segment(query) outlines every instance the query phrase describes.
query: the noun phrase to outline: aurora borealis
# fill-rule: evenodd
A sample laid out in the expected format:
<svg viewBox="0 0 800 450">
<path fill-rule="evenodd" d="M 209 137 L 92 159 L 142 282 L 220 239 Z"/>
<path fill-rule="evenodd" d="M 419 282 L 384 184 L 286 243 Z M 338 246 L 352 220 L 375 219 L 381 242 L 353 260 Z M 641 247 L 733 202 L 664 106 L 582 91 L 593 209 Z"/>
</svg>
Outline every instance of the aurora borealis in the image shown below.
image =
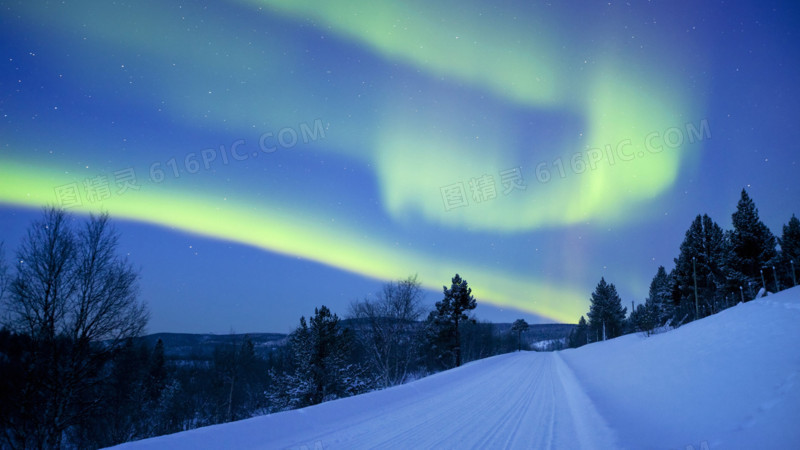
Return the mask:
<svg viewBox="0 0 800 450">
<path fill-rule="evenodd" d="M 0 101 L 0 236 L 10 254 L 42 204 L 60 204 L 76 214 L 106 209 L 118 225 L 131 262 L 142 267 L 141 293 L 152 311 L 151 331 L 286 331 L 321 303 L 343 315 L 349 302 L 379 288 L 381 282 L 417 273 L 433 299 L 456 271 L 476 290 L 479 317 L 507 322 L 517 318 L 574 322 L 587 309 L 589 294 L 601 275 L 617 285 L 625 302 L 641 302 L 659 264 L 670 268 L 686 227 L 697 213 L 707 213 L 726 228 L 742 187 L 747 187 L 774 233 L 797 209 L 798 65 L 797 10 L 789 3 L 728 4 L 683 2 L 601 2 L 560 5 L 536 2 L 339 2 L 232 0 L 215 2 L 0 1 L 1 94 Z"/>
</svg>

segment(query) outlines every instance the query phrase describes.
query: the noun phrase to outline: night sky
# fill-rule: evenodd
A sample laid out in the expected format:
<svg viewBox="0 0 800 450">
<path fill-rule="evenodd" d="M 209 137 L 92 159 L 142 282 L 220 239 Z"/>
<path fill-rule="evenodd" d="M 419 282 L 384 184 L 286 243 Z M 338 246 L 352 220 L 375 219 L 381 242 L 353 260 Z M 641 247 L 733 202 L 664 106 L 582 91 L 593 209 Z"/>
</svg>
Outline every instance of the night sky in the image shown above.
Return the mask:
<svg viewBox="0 0 800 450">
<path fill-rule="evenodd" d="M 478 301 L 477 317 L 494 321 L 574 322 L 588 310 L 589 296 L 601 276 L 616 284 L 625 305 L 642 302 L 659 264 L 671 268 L 686 230 L 696 214 L 707 213 L 726 229 L 743 187 L 753 196 L 763 221 L 777 234 L 799 207 L 798 161 L 800 86 L 800 15 L 793 2 L 425 2 L 259 0 L 195 1 L 0 1 L 0 234 L 9 264 L 27 226 L 46 204 L 61 206 L 81 219 L 86 212 L 108 210 L 121 234 L 120 250 L 141 271 L 140 294 L 151 310 L 150 332 L 288 332 L 319 304 L 345 315 L 349 302 L 377 292 L 384 281 L 416 274 L 428 290 L 426 304 L 433 305 L 456 271 L 468 280 Z"/>
</svg>

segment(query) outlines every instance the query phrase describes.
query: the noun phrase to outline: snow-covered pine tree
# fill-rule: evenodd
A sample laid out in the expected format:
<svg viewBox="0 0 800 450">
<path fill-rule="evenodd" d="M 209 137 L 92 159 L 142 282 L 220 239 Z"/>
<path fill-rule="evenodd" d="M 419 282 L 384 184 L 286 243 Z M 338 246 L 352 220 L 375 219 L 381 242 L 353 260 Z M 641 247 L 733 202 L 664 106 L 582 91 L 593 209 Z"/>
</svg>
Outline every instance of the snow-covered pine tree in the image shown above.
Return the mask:
<svg viewBox="0 0 800 450">
<path fill-rule="evenodd" d="M 654 313 L 655 326 L 661 326 L 668 320 L 673 317 L 675 311 L 672 295 L 672 281 L 671 274 L 668 274 L 663 266 L 659 266 L 656 274 L 652 280 L 649 289 L 649 293 L 645 303 Z"/>
<path fill-rule="evenodd" d="M 589 319 L 590 341 L 610 339 L 622 335 L 627 312 L 627 308 L 623 308 L 621 300 L 613 283 L 608 283 L 602 277 L 591 297 L 590 309 L 588 315 Z"/>
<path fill-rule="evenodd" d="M 776 260 L 776 239 L 770 230 L 759 218 L 755 204 L 743 188 L 736 210 L 732 215 L 733 229 L 730 235 L 730 269 L 729 277 L 735 286 L 741 285 L 748 289 L 748 282 L 752 284 L 753 290 L 757 291 L 762 285 L 761 276 L 761 270 L 770 266 Z"/>
<path fill-rule="evenodd" d="M 279 374 L 270 372 L 271 388 L 267 394 L 272 412 L 307 406 L 367 391 L 375 387 L 375 380 L 367 376 L 365 370 L 358 364 L 349 363 L 349 356 L 352 345 L 352 336 L 349 329 L 342 328 L 338 316 L 324 306 L 317 308 L 307 324 L 305 318 L 301 317 L 299 327 L 290 335 L 289 340 L 293 350 L 293 358 L 294 370 Z"/>
<path fill-rule="evenodd" d="M 800 220 L 793 214 L 788 223 L 783 226 L 783 231 L 782 236 L 778 239 L 780 246 L 779 268 L 778 270 L 781 275 L 781 287 L 784 288 L 795 286 L 800 280 Z"/>
<path fill-rule="evenodd" d="M 638 304 L 632 311 L 629 319 L 631 332 L 643 332 L 649 335 L 655 327 L 659 325 L 658 318 L 658 311 L 655 305 L 652 303 L 645 302 L 644 304 Z"/>
</svg>

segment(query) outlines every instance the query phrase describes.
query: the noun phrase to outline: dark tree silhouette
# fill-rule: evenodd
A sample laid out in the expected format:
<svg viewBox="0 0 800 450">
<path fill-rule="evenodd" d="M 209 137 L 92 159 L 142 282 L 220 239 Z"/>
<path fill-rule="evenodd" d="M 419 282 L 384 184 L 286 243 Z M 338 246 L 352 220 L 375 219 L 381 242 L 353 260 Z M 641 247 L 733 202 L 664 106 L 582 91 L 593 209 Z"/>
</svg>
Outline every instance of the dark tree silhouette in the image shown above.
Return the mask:
<svg viewBox="0 0 800 450">
<path fill-rule="evenodd" d="M 782 235 L 778 240 L 780 245 L 780 262 L 782 277 L 782 284 L 784 288 L 795 286 L 800 280 L 798 277 L 798 271 L 800 264 L 800 220 L 793 214 L 788 223 L 783 226 Z"/>
<path fill-rule="evenodd" d="M 732 215 L 733 229 L 730 235 L 730 244 L 731 248 L 730 261 L 731 272 L 730 277 L 735 280 L 737 285 L 746 285 L 750 283 L 761 287 L 764 283 L 761 277 L 761 271 L 770 265 L 774 261 L 777 254 L 776 249 L 776 239 L 767 226 L 759 219 L 758 210 L 744 188 L 736 210 Z"/>
<path fill-rule="evenodd" d="M 518 351 L 521 351 L 521 334 L 530 327 L 524 319 L 517 319 L 512 325 L 511 330 L 517 333 L 518 337 L 517 342 L 518 340 Z"/>
<path fill-rule="evenodd" d="M 590 337 L 594 340 L 604 340 L 617 337 L 623 334 L 623 328 L 627 309 L 622 307 L 620 298 L 613 283 L 609 284 L 602 277 L 591 297 L 590 310 L 588 314 L 589 319 Z"/>
<path fill-rule="evenodd" d="M 46 208 L 42 218 L 32 224 L 16 255 L 16 270 L 11 280 L 6 301 L 9 328 L 29 337 L 27 349 L 29 361 L 26 365 L 26 383 L 20 395 L 19 417 L 6 418 L 7 423 L 0 424 L 7 432 L 5 436 L 13 447 L 60 448 L 65 432 L 92 414 L 99 404 L 97 387 L 103 380 L 102 368 L 124 340 L 140 334 L 146 324 L 148 316 L 144 305 L 136 299 L 137 274 L 126 261 L 116 256 L 118 237 L 110 225 L 108 215 L 91 216 L 81 229 L 73 230 L 70 218 L 62 209 Z"/>
<path fill-rule="evenodd" d="M 466 312 L 475 309 L 476 302 L 466 281 L 457 274 L 452 278 L 451 288 L 443 287 L 444 298 L 436 304 L 436 309 L 430 314 L 433 321 L 438 327 L 440 338 L 446 339 L 445 350 L 453 353 L 455 367 L 460 366 L 462 362 L 461 347 L 461 332 L 459 326 L 462 322 L 470 319 Z"/>
</svg>

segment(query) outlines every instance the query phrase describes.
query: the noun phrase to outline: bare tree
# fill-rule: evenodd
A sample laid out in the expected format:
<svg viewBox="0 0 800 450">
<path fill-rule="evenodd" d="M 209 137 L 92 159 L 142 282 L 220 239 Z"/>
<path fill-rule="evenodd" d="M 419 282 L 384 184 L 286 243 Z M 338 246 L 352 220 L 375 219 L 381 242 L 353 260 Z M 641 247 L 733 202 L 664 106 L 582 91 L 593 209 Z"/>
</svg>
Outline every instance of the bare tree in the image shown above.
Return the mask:
<svg viewBox="0 0 800 450">
<path fill-rule="evenodd" d="M 66 433 L 93 412 L 100 403 L 98 386 L 103 380 L 102 368 L 122 340 L 139 335 L 145 327 L 148 317 L 145 306 L 136 299 L 137 274 L 128 262 L 115 256 L 119 238 L 109 223 L 108 215 L 91 216 L 83 228 L 75 231 L 71 224 L 72 219 L 61 209 L 45 208 L 42 219 L 34 222 L 18 250 L 16 272 L 12 277 L 6 302 L 10 328 L 27 336 L 29 360 L 20 394 L 20 415 L 12 418 L 3 417 L 7 438 L 12 447 L 56 448 L 61 446 Z"/>
<path fill-rule="evenodd" d="M 72 332 L 72 338 L 77 342 L 88 343 L 102 340 L 111 344 L 112 348 L 124 339 L 141 334 L 148 320 L 148 314 L 145 306 L 137 300 L 137 291 L 136 286 L 138 275 L 128 262 L 119 258 L 115 254 L 118 243 L 118 235 L 109 224 L 109 216 L 105 213 L 98 216 L 91 216 L 84 230 L 78 234 L 76 283 L 77 295 L 74 301 L 68 306 L 69 316 L 66 328 Z"/>
<path fill-rule="evenodd" d="M 528 323 L 523 319 L 518 319 L 512 324 L 511 331 L 516 332 L 518 336 L 518 350 L 516 351 L 521 351 L 521 334 L 526 331 L 529 327 Z"/>
<path fill-rule="evenodd" d="M 367 351 L 371 364 L 378 374 L 383 385 L 387 387 L 405 382 L 416 356 L 414 338 L 423 309 L 421 305 L 422 295 L 421 285 L 415 274 L 402 281 L 386 283 L 375 300 L 367 299 L 351 303 L 350 316 L 363 322 L 363 326 L 359 326 L 358 338 Z"/>
<path fill-rule="evenodd" d="M 16 275 L 11 281 L 8 307 L 12 328 L 28 335 L 35 341 L 52 342 L 60 331 L 56 327 L 64 322 L 68 300 L 74 294 L 75 250 L 75 240 L 73 231 L 69 227 L 66 214 L 54 209 L 46 209 L 42 220 L 33 223 L 21 245 L 17 253 Z"/>
</svg>

